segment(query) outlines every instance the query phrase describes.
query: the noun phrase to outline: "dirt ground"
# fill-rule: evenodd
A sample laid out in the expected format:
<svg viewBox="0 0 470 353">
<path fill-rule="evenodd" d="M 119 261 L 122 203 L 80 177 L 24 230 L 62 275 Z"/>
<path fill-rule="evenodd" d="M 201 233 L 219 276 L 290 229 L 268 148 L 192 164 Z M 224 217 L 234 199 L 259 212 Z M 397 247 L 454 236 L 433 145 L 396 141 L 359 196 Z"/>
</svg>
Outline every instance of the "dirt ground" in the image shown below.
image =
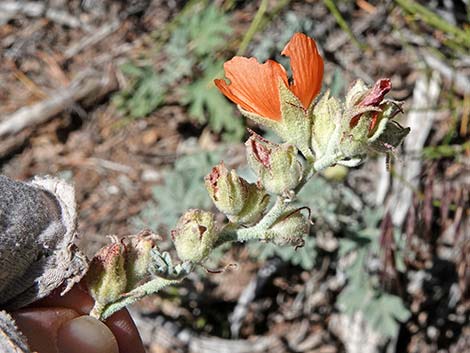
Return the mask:
<svg viewBox="0 0 470 353">
<path fill-rule="evenodd" d="M 391 77 L 393 99 L 404 101 L 401 123 L 413 130 L 394 161 L 391 172 L 385 171 L 383 158 L 373 157 L 365 165 L 352 169 L 342 182 L 367 205 L 384 205 L 406 237 L 406 247 L 413 255 L 406 258 L 407 276 L 401 279 L 404 300 L 413 315 L 400 326 L 398 335 L 384 344 L 364 344 L 362 352 L 386 352 L 455 353 L 470 351 L 470 55 L 470 6 L 467 1 L 420 1 L 430 11 L 462 32 L 457 33 L 408 6 L 415 1 L 336 1 L 345 28 L 327 5 L 331 2 L 271 0 L 262 2 L 268 7 L 244 53 L 248 56 L 284 40 L 284 30 L 295 25 L 316 39 L 325 60 L 325 87 L 346 89 L 357 77 L 370 84 L 382 77 Z M 161 70 L 169 61 L 168 54 L 159 49 L 174 29 L 174 21 L 193 1 L 137 0 L 133 1 L 59 0 L 28 2 L 4 0 L 0 4 L 0 172 L 15 179 L 26 180 L 36 175 L 56 175 L 75 184 L 79 213 L 80 245 L 90 256 L 107 241 L 106 235 L 124 235 L 136 232 L 134 219 L 147 208 L 155 185 L 165 185 L 164 173 L 182 156 L 201 150 L 212 150 L 225 144 L 222 136 L 205 123 L 195 121 L 173 91 L 169 92 L 164 103 L 143 118 L 131 118 L 118 110 L 112 98 L 129 86 L 129 80 L 119 67 L 127 61 L 146 58 L 154 70 Z M 333 253 L 321 248 L 316 265 L 309 271 L 273 258 L 257 262 L 242 244 L 221 256 L 219 267 L 236 262 L 240 268 L 220 274 L 199 274 L 189 278 L 181 287 L 135 305 L 132 310 L 150 352 L 356 352 L 350 336 L 361 327 L 346 321 L 333 304 L 340 291 Z M 207 1 L 227 11 L 233 31 L 228 37 L 226 48 L 216 54 L 227 59 L 235 54 L 259 11 L 259 1 Z M 252 281 L 257 285 L 256 294 L 248 301 L 237 340 L 230 333 L 230 317 Z M 229 145 L 232 160 L 244 160 L 240 141 Z M 22 111 L 27 123 L 9 129 L 8 122 Z M 37 106 L 58 97 L 60 102 L 50 108 Z M 234 109 L 234 119 L 240 119 Z"/>
</svg>

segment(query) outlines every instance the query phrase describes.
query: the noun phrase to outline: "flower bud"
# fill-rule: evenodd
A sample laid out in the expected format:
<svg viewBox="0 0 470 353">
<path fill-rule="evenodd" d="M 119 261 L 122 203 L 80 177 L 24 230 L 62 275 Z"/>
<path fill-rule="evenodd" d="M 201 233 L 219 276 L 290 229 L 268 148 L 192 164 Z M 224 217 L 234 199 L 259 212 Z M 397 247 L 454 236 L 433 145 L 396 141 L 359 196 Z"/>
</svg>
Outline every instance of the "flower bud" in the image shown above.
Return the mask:
<svg viewBox="0 0 470 353">
<path fill-rule="evenodd" d="M 243 208 L 248 197 L 248 182 L 238 176 L 235 170 L 228 171 L 223 162 L 212 168 L 212 172 L 205 177 L 205 184 L 211 198 L 218 209 L 225 214 L 230 215 L 236 215 L 240 213 Z"/>
<path fill-rule="evenodd" d="M 316 158 L 320 159 L 329 154 L 335 154 L 340 137 L 340 129 L 342 113 L 341 103 L 334 97 L 329 97 L 329 91 L 327 91 L 315 106 L 313 112 L 312 141 L 312 149 L 314 150 Z"/>
<path fill-rule="evenodd" d="M 379 79 L 370 90 L 368 89 L 362 81 L 357 81 L 355 85 L 351 88 L 346 98 L 345 110 L 343 114 L 343 119 L 344 123 L 349 123 L 349 127 L 346 125 L 342 136 L 339 150 L 344 159 L 337 163 L 351 166 L 356 165 L 365 159 L 368 149 L 371 148 L 378 150 L 379 146 L 391 146 L 395 147 L 399 145 L 410 129 L 396 129 L 396 123 L 391 123 L 391 119 L 401 110 L 399 103 L 388 99 L 384 99 L 385 95 L 391 90 L 391 83 L 390 79 Z M 380 138 L 384 132 L 388 125 L 389 137 L 385 136 Z M 389 143 L 385 142 L 383 138 L 394 140 Z"/>
<path fill-rule="evenodd" d="M 116 239 L 112 243 L 100 249 L 91 262 L 89 270 L 86 276 L 86 280 L 90 294 L 101 307 L 118 299 L 120 295 L 126 291 L 127 281 L 125 266 L 126 246 L 121 242 Z"/>
<path fill-rule="evenodd" d="M 301 213 L 302 209 L 289 208 L 284 214 L 280 216 L 278 221 L 271 226 L 267 232 L 267 238 L 277 245 L 290 245 L 296 247 L 302 247 L 304 244 L 304 239 L 309 233 L 309 220 Z"/>
<path fill-rule="evenodd" d="M 216 229 L 214 216 L 212 213 L 196 209 L 192 209 L 185 213 L 179 220 L 176 226 L 176 229 L 171 232 L 171 235 L 179 258 L 183 261 L 187 261 L 195 263 L 200 263 L 207 257 L 217 241 L 218 236 L 218 232 Z"/>
<path fill-rule="evenodd" d="M 281 123 L 274 126 L 275 132 L 286 142 L 297 147 L 307 160 L 313 157 L 310 147 L 311 134 L 312 127 L 311 108 L 312 104 L 308 107 L 304 107 L 300 100 L 291 92 L 283 82 L 279 82 L 279 91 L 281 106 L 282 119 Z"/>
<path fill-rule="evenodd" d="M 126 259 L 125 265 L 127 274 L 127 288 L 132 289 L 149 274 L 148 268 L 152 260 L 151 255 L 151 251 L 156 245 L 156 240 L 157 236 L 148 231 L 144 231 L 131 238 L 130 242 L 127 246 Z"/>
<path fill-rule="evenodd" d="M 265 189 L 255 184 L 248 183 L 248 196 L 245 201 L 245 205 L 241 211 L 238 215 L 230 216 L 228 217 L 231 222 L 237 223 L 245 225 L 251 225 L 259 221 L 262 217 L 269 203 L 270 198 Z"/>
<path fill-rule="evenodd" d="M 263 189 L 254 184 L 249 183 L 245 180 L 237 175 L 235 170 L 228 171 L 224 164 L 222 163 L 213 168 L 210 174 L 205 177 L 205 182 L 208 192 L 217 208 L 227 216 L 231 222 L 249 225 L 258 221 L 262 216 L 269 202 L 269 197 Z"/>
<path fill-rule="evenodd" d="M 392 88 L 390 79 L 380 79 L 374 84 L 373 88 L 369 89 L 359 80 L 351 89 L 347 96 L 346 110 L 355 111 L 354 107 L 366 107 L 379 108 L 374 110 L 366 111 L 353 116 L 350 120 L 350 127 L 353 128 L 358 125 L 359 119 L 364 119 L 368 120 L 368 124 L 367 133 L 368 137 L 372 136 L 380 121 L 383 116 L 382 112 L 385 104 L 384 97 Z"/>
<path fill-rule="evenodd" d="M 297 157 L 297 149 L 294 145 L 284 144 L 279 145 L 270 142 L 253 132 L 252 135 L 245 144 L 247 148 L 247 158 L 250 166 L 258 176 L 261 183 L 267 191 L 276 194 L 280 194 L 294 189 L 299 183 L 302 177 L 302 166 Z"/>
</svg>

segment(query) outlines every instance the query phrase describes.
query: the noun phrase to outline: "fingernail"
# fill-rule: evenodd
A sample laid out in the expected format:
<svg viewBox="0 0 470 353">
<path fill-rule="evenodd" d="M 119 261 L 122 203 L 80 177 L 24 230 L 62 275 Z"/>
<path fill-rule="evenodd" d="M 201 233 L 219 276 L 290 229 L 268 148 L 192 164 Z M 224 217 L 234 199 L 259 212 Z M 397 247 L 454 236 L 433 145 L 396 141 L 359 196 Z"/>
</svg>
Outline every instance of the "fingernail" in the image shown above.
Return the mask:
<svg viewBox="0 0 470 353">
<path fill-rule="evenodd" d="M 90 353 L 119 353 L 118 345 L 116 340 L 110 329 L 102 322 L 90 316 L 81 316 L 63 324 L 58 332 L 57 342 L 57 346 L 60 353 L 81 353 L 85 352 Z"/>
</svg>

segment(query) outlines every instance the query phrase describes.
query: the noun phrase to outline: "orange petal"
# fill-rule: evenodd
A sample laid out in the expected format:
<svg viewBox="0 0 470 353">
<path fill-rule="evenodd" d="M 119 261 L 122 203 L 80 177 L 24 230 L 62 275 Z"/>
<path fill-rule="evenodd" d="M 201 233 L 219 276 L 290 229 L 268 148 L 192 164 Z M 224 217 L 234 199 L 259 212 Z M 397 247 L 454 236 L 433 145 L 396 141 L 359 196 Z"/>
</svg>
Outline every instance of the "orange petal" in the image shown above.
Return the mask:
<svg viewBox="0 0 470 353">
<path fill-rule="evenodd" d="M 314 40 L 303 33 L 296 33 L 285 47 L 281 54 L 289 57 L 293 76 L 293 82 L 290 86 L 291 91 L 298 97 L 305 109 L 308 109 L 311 103 L 321 90 L 324 64 L 322 58 L 319 54 Z"/>
<path fill-rule="evenodd" d="M 224 95 L 245 110 L 273 120 L 281 121 L 281 116 L 279 90 L 279 79 L 281 79 L 287 84 L 287 75 L 285 69 L 275 61 L 269 60 L 265 63 L 261 64 L 254 58 L 248 58 L 236 56 L 224 64 L 225 74 L 230 81 L 230 85 L 221 79 L 215 79 L 215 84 Z"/>
</svg>

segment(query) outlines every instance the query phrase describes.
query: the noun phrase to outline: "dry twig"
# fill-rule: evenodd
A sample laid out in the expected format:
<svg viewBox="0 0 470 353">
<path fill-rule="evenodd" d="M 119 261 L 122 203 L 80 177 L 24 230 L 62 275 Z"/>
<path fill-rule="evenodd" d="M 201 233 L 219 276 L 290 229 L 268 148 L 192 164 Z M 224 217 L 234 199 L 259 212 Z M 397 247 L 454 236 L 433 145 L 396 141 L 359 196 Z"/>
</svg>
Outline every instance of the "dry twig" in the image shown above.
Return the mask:
<svg viewBox="0 0 470 353">
<path fill-rule="evenodd" d="M 0 137 L 17 133 L 27 127 L 32 127 L 45 122 L 62 111 L 66 109 L 76 102 L 82 100 L 87 97 L 100 97 L 114 89 L 117 86 L 112 73 L 104 74 L 93 70 L 89 70 L 73 80 L 68 87 L 52 92 L 49 98 L 30 106 L 22 108 L 7 117 L 0 119 Z"/>
</svg>

